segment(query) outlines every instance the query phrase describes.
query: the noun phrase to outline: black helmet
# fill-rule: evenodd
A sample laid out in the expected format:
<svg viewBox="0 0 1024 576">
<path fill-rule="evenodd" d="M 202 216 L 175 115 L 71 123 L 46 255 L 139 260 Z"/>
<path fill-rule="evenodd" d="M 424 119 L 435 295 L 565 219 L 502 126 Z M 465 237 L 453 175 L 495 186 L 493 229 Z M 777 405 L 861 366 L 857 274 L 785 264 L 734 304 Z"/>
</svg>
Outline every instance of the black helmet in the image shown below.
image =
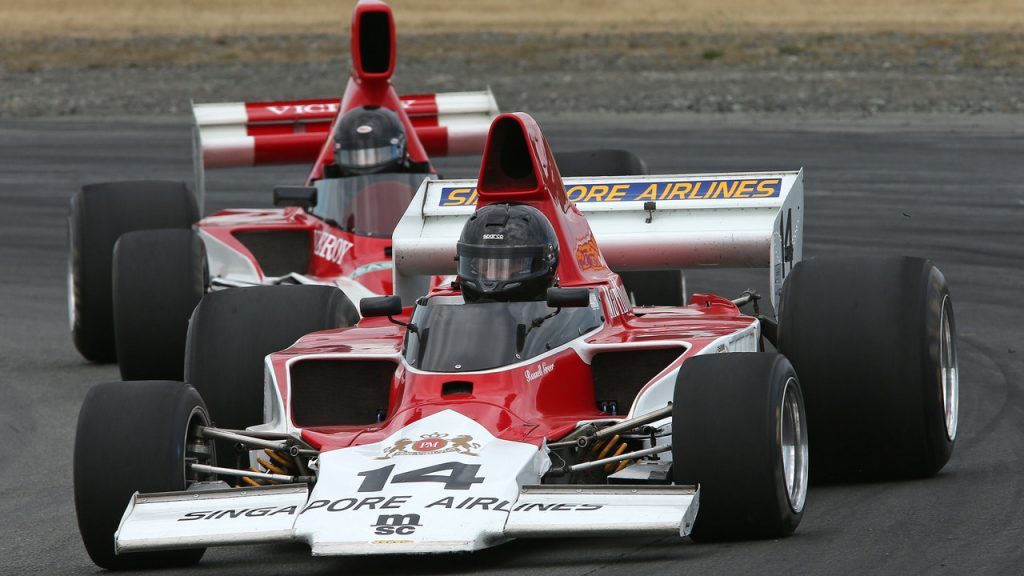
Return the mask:
<svg viewBox="0 0 1024 576">
<path fill-rule="evenodd" d="M 404 163 L 406 152 L 406 134 L 402 123 L 397 114 L 388 109 L 375 106 L 355 107 L 345 113 L 337 123 L 334 136 L 335 163 L 343 172 L 353 174 L 366 174 L 379 172 L 398 167 Z"/>
<path fill-rule="evenodd" d="M 482 299 L 499 300 L 537 300 L 545 298 L 546 289 L 551 286 L 558 262 L 558 241 L 554 229 L 542 212 L 528 205 L 490 204 L 477 210 L 465 225 L 457 246 L 459 281 L 465 298 L 470 301 Z"/>
</svg>

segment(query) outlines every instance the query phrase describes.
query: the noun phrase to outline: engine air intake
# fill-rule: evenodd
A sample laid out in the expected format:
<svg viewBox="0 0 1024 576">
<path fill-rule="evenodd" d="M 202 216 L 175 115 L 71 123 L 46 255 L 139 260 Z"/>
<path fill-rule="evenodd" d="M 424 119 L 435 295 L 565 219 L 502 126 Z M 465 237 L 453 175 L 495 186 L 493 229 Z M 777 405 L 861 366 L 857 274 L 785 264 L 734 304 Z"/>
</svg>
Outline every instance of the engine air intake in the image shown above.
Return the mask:
<svg viewBox="0 0 1024 576">
<path fill-rule="evenodd" d="M 387 418 L 392 378 L 397 365 L 391 361 L 369 360 L 328 360 L 312 359 L 298 361 L 290 367 L 292 420 L 296 426 L 303 427 L 346 425 L 366 425 L 378 422 L 380 413 Z"/>
</svg>

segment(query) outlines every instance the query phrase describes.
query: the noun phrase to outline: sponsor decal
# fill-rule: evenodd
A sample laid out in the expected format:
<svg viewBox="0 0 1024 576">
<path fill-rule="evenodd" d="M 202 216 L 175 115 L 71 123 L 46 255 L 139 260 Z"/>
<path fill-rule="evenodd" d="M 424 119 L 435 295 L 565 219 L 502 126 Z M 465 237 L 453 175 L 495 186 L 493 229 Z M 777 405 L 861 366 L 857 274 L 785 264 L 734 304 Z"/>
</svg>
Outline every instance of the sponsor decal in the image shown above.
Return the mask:
<svg viewBox="0 0 1024 576">
<path fill-rule="evenodd" d="M 346 252 L 353 246 L 353 243 L 332 234 L 319 230 L 314 230 L 314 254 L 319 257 L 340 265 Z"/>
<path fill-rule="evenodd" d="M 575 252 L 575 256 L 581 270 L 604 270 L 606 267 L 595 239 L 592 235 L 587 241 L 577 245 Z"/>
<path fill-rule="evenodd" d="M 312 103 L 314 104 L 269 106 L 265 108 L 275 115 L 282 116 L 289 113 L 296 115 L 302 115 L 334 113 L 338 111 L 339 103 Z"/>
<path fill-rule="evenodd" d="M 714 200 L 776 198 L 781 194 L 781 178 L 766 178 L 760 179 L 689 180 L 673 181 L 649 181 L 613 184 L 592 183 L 569 186 L 565 191 L 569 200 L 576 203 L 646 201 L 695 200 Z M 440 207 L 476 205 L 477 189 L 465 187 L 447 187 L 441 189 Z"/>
<path fill-rule="evenodd" d="M 417 528 L 423 526 L 420 523 L 420 515 L 416 514 L 386 514 L 378 516 L 376 523 L 370 526 L 374 528 L 374 534 L 379 535 L 408 535 L 414 533 Z"/>
<path fill-rule="evenodd" d="M 315 500 L 307 504 L 300 513 L 304 514 L 307 512 L 321 509 L 327 512 L 342 512 L 346 511 L 398 509 L 413 497 L 409 495 L 384 497 L 344 498 L 333 500 Z"/>
<path fill-rule="evenodd" d="M 474 450 L 478 449 L 480 445 L 474 442 L 472 435 L 459 435 L 449 439 L 447 433 L 430 433 L 421 435 L 418 440 L 406 438 L 401 438 L 384 450 L 384 454 L 376 459 L 388 459 L 396 456 L 411 455 L 428 455 L 448 453 L 455 453 L 473 456 L 479 456 Z"/>
<path fill-rule="evenodd" d="M 367 134 L 373 131 L 373 127 L 369 125 L 362 125 L 356 128 L 356 132 L 359 134 Z"/>
<path fill-rule="evenodd" d="M 524 376 L 528 383 L 539 379 L 554 370 L 554 365 L 542 362 L 541 364 L 533 368 L 527 368 L 524 372 Z"/>
<path fill-rule="evenodd" d="M 245 508 L 201 511 L 186 513 L 176 521 L 217 520 L 224 518 L 237 518 L 242 517 L 255 518 L 267 516 L 274 516 L 280 514 L 292 515 L 296 513 L 297 506 L 276 507 Z"/>
<path fill-rule="evenodd" d="M 483 240 L 503 240 L 504 238 L 504 234 L 491 233 L 489 234 L 484 234 L 483 236 Z"/>
<path fill-rule="evenodd" d="M 552 512 L 573 511 L 595 511 L 604 507 L 598 504 L 556 503 L 525 503 L 513 506 L 513 502 L 491 497 L 469 497 L 461 499 L 454 497 L 444 497 L 425 506 L 424 508 L 431 508 L 436 507 L 465 510 L 478 509 L 503 512 L 522 511 Z"/>
<path fill-rule="evenodd" d="M 575 511 L 580 512 L 600 510 L 604 506 L 596 504 L 558 503 L 524 503 L 515 507 L 513 511 L 559 512 L 568 511 Z"/>
</svg>

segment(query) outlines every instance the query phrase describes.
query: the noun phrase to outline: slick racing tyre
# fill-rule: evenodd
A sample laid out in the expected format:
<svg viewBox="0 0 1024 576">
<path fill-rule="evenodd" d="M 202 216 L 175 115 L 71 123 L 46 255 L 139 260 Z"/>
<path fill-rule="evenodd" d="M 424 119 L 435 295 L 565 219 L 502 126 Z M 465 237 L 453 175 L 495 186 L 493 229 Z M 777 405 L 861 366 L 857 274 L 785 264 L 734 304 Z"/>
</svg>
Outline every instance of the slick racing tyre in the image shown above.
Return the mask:
<svg viewBox="0 0 1024 576">
<path fill-rule="evenodd" d="M 87 394 L 79 414 L 74 452 L 74 486 L 75 506 L 79 528 L 86 550 L 95 564 L 107 569 L 131 569 L 191 565 L 199 561 L 205 549 L 115 554 L 114 535 L 134 492 L 148 493 L 185 490 L 192 481 L 204 480 L 186 469 L 186 461 L 216 465 L 212 443 L 196 437 L 196 426 L 209 424 L 209 418 L 202 400 L 194 388 L 180 381 L 108 382 L 94 386 Z"/>
<path fill-rule="evenodd" d="M 263 422 L 264 376 L 264 361 L 267 354 L 286 349 L 301 337 L 312 332 L 350 326 L 358 322 L 359 316 L 354 306 L 340 290 L 329 286 L 283 285 L 240 288 L 233 288 L 207 294 L 195 309 L 189 327 L 186 348 L 185 379 L 199 390 L 209 407 L 215 424 L 220 428 L 241 429 Z M 230 443 L 220 443 L 221 461 L 230 464 Z"/>
<path fill-rule="evenodd" d="M 642 271 L 620 272 L 619 275 L 634 304 L 638 306 L 685 306 L 684 273 L 680 270 L 657 270 L 655 271 Z"/>
<path fill-rule="evenodd" d="M 943 275 L 929 260 L 905 257 L 855 257 L 808 260 L 797 264 L 786 280 L 781 297 L 778 350 L 791 360 L 803 385 L 809 421 L 815 479 L 829 481 L 930 476 L 938 472 L 951 457 L 957 432 L 959 389 L 955 323 L 951 299 Z"/>
<path fill-rule="evenodd" d="M 183 183 L 166 181 L 131 181 L 86 185 L 71 198 L 69 218 L 68 301 L 69 322 L 75 346 L 85 359 L 96 362 L 113 362 L 116 358 L 115 333 L 113 315 L 112 279 L 113 248 L 119 237 L 128 231 L 165 228 L 188 229 L 199 217 L 194 197 Z"/>
<path fill-rule="evenodd" d="M 122 235 L 115 245 L 113 259 L 113 300 L 117 358 L 123 380 L 183 380 L 186 336 L 190 316 L 205 292 L 207 275 L 205 250 L 202 241 L 194 231 L 185 229 L 163 229 L 130 232 Z"/>
<path fill-rule="evenodd" d="M 644 160 L 634 153 L 626 150 L 617 150 L 598 149 L 592 150 L 561 152 L 554 153 L 556 164 L 562 177 L 645 175 L 649 172 Z"/>
<path fill-rule="evenodd" d="M 724 353 L 694 356 L 683 363 L 678 374 L 674 393 L 672 442 L 673 473 L 676 484 L 699 484 L 699 508 L 691 536 L 695 541 L 709 541 L 781 537 L 792 533 L 802 518 L 808 483 L 808 437 L 800 383 L 789 361 L 781 355 L 773 353 Z"/>
</svg>

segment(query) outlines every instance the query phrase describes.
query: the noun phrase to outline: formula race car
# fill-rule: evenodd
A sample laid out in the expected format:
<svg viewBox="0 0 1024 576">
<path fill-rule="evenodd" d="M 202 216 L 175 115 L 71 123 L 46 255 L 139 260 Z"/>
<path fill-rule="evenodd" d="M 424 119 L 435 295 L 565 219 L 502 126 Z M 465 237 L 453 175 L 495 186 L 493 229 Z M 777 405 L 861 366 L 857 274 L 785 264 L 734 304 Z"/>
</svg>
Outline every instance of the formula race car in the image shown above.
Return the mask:
<svg viewBox="0 0 1024 576">
<path fill-rule="evenodd" d="M 935 475 L 951 456 L 957 429 L 958 377 L 953 309 L 943 276 L 929 261 L 913 258 L 851 258 L 802 261 L 803 172 L 565 178 L 533 118 L 505 113 L 492 123 L 478 180 L 423 181 L 393 235 L 395 295 L 363 298 L 359 324 L 342 328 L 347 301 L 341 292 L 325 286 L 264 286 L 213 292 L 200 301 L 189 328 L 188 383 L 162 381 L 106 383 L 90 389 L 81 409 L 75 447 L 75 502 L 81 534 L 92 560 L 106 568 L 196 563 L 208 546 L 285 541 L 307 542 L 314 555 L 430 553 L 479 550 L 516 538 L 626 534 L 688 535 L 696 541 L 787 536 L 796 529 L 804 509 L 810 475 L 837 480 Z M 735 299 L 695 293 L 685 307 L 632 307 L 618 275 L 609 268 L 672 269 L 697 265 L 768 266 L 779 320 L 756 314 L 759 296 L 749 291 Z M 236 379 L 238 362 L 251 348 L 266 353 L 263 391 Z M 268 350 L 267 332 L 283 335 L 293 345 Z M 339 327 L 306 334 L 310 317 Z M 245 405 L 249 412 L 224 416 L 218 408 Z M 247 419 L 242 427 L 225 427 L 224 417 Z"/>
<path fill-rule="evenodd" d="M 123 379 L 182 379 L 186 332 L 190 314 L 204 293 L 229 287 L 269 284 L 320 284 L 334 286 L 355 302 L 368 295 L 391 294 L 391 232 L 422 181 L 436 177 L 430 157 L 479 154 L 498 105 L 490 91 L 398 96 L 391 84 L 396 55 L 394 19 L 385 3 L 364 0 L 356 5 L 352 22 L 352 73 L 341 99 L 194 105 L 195 196 L 183 182 L 139 181 L 87 185 L 72 198 L 69 217 L 68 305 L 71 330 L 76 347 L 86 359 L 99 362 L 118 360 Z M 275 209 L 226 210 L 199 220 L 206 194 L 205 169 L 295 163 L 313 163 L 305 187 L 278 187 L 274 192 Z M 622 151 L 567 152 L 561 159 L 573 173 L 641 173 L 646 169 L 637 157 Z M 350 323 L 359 319 L 354 307 L 346 312 Z"/>
</svg>

